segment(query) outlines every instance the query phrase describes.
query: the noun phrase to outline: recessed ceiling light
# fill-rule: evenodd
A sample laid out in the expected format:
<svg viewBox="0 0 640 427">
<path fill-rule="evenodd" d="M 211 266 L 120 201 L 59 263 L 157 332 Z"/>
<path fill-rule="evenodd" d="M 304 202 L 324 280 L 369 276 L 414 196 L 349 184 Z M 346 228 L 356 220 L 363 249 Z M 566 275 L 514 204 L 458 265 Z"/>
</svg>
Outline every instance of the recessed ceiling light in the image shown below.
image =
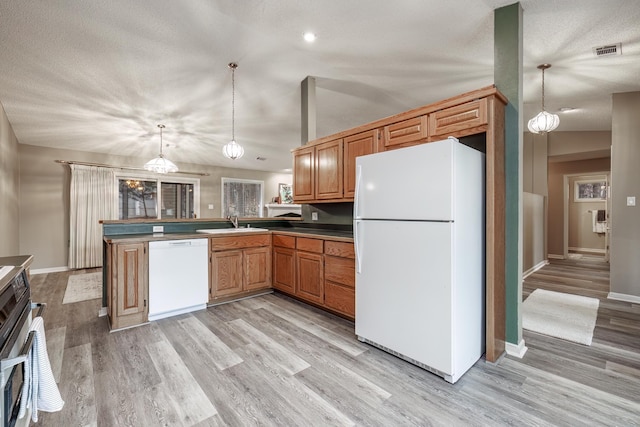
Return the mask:
<svg viewBox="0 0 640 427">
<path fill-rule="evenodd" d="M 306 32 L 302 34 L 305 41 L 310 43 L 315 41 L 317 37 L 315 33 L 310 32 Z"/>
</svg>

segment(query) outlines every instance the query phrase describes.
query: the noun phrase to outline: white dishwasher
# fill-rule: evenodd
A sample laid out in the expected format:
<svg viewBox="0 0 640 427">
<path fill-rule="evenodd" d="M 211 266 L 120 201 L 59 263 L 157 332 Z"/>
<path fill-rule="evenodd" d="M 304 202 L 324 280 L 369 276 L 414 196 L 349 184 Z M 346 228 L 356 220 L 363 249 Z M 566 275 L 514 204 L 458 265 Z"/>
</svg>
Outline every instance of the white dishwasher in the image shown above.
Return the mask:
<svg viewBox="0 0 640 427">
<path fill-rule="evenodd" d="M 149 321 L 156 320 L 205 308 L 208 300 L 208 239 L 186 239 L 180 240 L 149 241 Z"/>
</svg>

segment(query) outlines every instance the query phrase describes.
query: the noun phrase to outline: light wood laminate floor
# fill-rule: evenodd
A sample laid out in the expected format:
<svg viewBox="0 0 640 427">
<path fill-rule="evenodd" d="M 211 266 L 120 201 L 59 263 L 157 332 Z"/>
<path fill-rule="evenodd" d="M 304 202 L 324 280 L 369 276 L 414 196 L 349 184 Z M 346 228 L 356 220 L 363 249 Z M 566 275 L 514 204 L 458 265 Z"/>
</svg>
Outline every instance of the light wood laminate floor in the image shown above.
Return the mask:
<svg viewBox="0 0 640 427">
<path fill-rule="evenodd" d="M 434 375 L 356 340 L 353 323 L 276 294 L 240 301 L 110 334 L 106 318 L 97 318 L 100 300 L 62 305 L 67 280 L 71 272 L 32 276 L 33 300 L 49 303 L 45 321 L 50 358 L 66 405 L 59 413 L 40 413 L 39 426 L 331 426 L 368 425 L 379 426 L 476 425 L 480 426 L 523 425 L 640 425 L 640 306 L 602 299 L 592 347 L 588 347 L 532 333 L 523 334 L 529 349 L 522 360 L 507 356 L 494 365 L 481 360 L 453 386 Z M 609 280 L 606 267 L 564 262 L 551 264 L 529 278 L 525 284 L 525 293 L 546 282 L 552 286 L 576 279 L 597 291 L 599 282 Z"/>
</svg>

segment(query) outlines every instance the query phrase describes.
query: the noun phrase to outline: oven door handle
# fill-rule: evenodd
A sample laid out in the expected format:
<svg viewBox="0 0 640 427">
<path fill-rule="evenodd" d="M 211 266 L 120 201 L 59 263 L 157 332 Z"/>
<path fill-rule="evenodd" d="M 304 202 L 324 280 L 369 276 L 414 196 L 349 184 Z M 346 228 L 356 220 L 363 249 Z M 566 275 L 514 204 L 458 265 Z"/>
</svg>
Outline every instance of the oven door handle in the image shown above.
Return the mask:
<svg viewBox="0 0 640 427">
<path fill-rule="evenodd" d="M 31 309 L 33 310 L 37 308 L 39 309 L 36 315 L 36 317 L 41 317 L 45 310 L 47 305 L 46 303 L 31 303 Z"/>
<path fill-rule="evenodd" d="M 32 346 L 35 335 L 35 331 L 30 331 L 25 342 L 22 347 L 18 356 L 13 357 L 0 360 L 0 370 L 2 374 L 3 378 L 5 370 L 12 368 L 17 365 L 25 362 L 30 351 Z M 46 303 L 31 303 L 31 309 L 39 308 L 36 318 L 42 315 L 46 307 Z"/>
</svg>

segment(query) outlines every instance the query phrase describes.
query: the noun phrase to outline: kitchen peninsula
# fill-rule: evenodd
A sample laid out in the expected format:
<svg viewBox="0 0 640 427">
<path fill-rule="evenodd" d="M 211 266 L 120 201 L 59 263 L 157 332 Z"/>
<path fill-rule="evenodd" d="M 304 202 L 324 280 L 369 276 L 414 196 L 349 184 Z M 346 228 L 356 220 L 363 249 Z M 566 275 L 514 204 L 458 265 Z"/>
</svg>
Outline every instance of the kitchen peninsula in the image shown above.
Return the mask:
<svg viewBox="0 0 640 427">
<path fill-rule="evenodd" d="M 247 218 L 239 220 L 239 228 L 231 228 L 229 221 L 223 219 L 103 221 L 103 304 L 106 308 L 111 329 L 116 330 L 139 325 L 155 319 L 195 309 L 271 292 L 275 289 L 290 296 L 352 320 L 355 313 L 355 278 L 352 234 L 349 227 L 314 228 L 297 220 L 272 218 Z M 175 281 L 182 294 L 191 293 L 196 286 L 198 295 L 205 295 L 198 304 L 155 317 L 148 312 L 153 306 L 153 274 L 150 270 L 150 249 L 159 242 L 173 242 L 180 247 L 206 238 L 206 255 L 202 259 L 208 274 L 208 280 L 190 280 L 178 263 L 175 267 L 186 278 Z"/>
</svg>

